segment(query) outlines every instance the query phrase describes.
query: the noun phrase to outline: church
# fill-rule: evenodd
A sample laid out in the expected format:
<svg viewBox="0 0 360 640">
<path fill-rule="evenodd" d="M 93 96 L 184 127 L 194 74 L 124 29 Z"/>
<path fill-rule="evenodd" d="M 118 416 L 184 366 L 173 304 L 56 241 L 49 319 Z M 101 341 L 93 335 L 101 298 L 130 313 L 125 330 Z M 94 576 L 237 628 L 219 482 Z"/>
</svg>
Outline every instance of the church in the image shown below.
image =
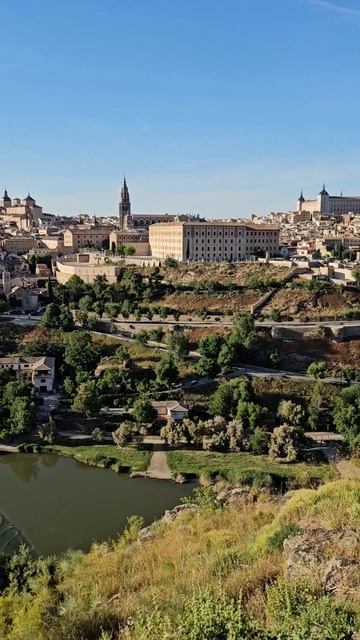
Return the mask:
<svg viewBox="0 0 360 640">
<path fill-rule="evenodd" d="M 0 200 L 0 223 L 1 223 L 7 226 L 12 225 L 16 225 L 19 230 L 28 231 L 39 226 L 40 219 L 42 214 L 42 209 L 31 196 L 29 192 L 26 198 L 22 199 L 18 198 L 10 198 L 6 189 L 3 196 Z"/>
<path fill-rule="evenodd" d="M 135 230 L 136 231 L 147 232 L 150 225 L 161 222 L 183 221 L 198 220 L 200 216 L 166 214 L 133 214 L 131 211 L 131 204 L 129 192 L 125 176 L 121 190 L 119 206 L 119 227 L 121 231 Z"/>
</svg>

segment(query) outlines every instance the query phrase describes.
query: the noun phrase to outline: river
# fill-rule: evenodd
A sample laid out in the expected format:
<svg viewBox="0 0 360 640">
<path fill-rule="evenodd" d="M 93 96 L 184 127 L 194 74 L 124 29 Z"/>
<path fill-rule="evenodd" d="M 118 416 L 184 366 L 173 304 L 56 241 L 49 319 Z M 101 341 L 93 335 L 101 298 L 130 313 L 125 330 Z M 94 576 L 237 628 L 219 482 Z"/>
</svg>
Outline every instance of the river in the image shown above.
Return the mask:
<svg viewBox="0 0 360 640">
<path fill-rule="evenodd" d="M 45 454 L 20 454 L 0 454 L 0 513 L 20 531 L 22 535 L 39 555 L 56 554 L 71 548 L 87 550 L 93 541 L 102 541 L 109 538 L 115 538 L 125 527 L 127 518 L 132 515 L 141 515 L 146 525 L 162 515 L 164 511 L 180 503 L 181 497 L 191 495 L 194 486 L 190 484 L 179 485 L 165 481 L 142 478 L 131 479 L 128 475 L 118 475 L 110 470 L 89 467 L 72 459 Z"/>
</svg>

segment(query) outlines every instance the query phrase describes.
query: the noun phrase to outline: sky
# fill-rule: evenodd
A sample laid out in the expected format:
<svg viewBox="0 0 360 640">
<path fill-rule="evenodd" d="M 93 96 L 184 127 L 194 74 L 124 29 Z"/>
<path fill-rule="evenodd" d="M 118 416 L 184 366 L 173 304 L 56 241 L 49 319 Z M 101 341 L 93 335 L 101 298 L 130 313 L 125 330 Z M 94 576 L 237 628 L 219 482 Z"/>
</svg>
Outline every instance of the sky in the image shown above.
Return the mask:
<svg viewBox="0 0 360 640">
<path fill-rule="evenodd" d="M 360 0 L 109 0 L 1 0 L 0 98 L 0 190 L 5 184 L 11 197 L 24 197 L 29 190 L 46 212 L 70 214 L 85 212 L 107 215 L 116 215 L 121 183 L 125 171 L 134 212 L 198 213 L 208 217 L 244 216 L 293 209 L 301 187 L 308 198 L 315 196 L 325 180 L 329 193 L 360 194 Z"/>
</svg>

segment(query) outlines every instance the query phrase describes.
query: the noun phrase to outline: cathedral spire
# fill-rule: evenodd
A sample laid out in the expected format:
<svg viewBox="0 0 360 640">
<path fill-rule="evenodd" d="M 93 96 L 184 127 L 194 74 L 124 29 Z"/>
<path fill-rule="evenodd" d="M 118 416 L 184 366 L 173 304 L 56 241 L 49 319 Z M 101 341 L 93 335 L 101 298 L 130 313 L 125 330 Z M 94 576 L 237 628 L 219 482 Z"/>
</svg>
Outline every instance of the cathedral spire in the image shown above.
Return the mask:
<svg viewBox="0 0 360 640">
<path fill-rule="evenodd" d="M 119 226 L 122 231 L 126 225 L 126 221 L 125 218 L 131 214 L 131 205 L 129 191 L 127 186 L 125 174 L 124 173 L 123 187 L 122 185 L 119 206 Z"/>
</svg>

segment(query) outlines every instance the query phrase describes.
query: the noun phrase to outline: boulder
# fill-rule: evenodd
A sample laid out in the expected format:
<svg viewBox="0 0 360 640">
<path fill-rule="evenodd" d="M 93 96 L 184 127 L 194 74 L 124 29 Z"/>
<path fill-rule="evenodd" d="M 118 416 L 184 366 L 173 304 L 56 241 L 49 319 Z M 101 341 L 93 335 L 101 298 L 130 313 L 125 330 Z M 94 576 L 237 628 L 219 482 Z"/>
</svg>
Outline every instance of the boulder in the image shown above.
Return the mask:
<svg viewBox="0 0 360 640">
<path fill-rule="evenodd" d="M 162 519 L 163 522 L 168 523 L 174 522 L 180 515 L 186 511 L 195 511 L 199 508 L 196 504 L 192 503 L 187 503 L 189 504 L 178 505 L 174 507 L 174 508 L 170 510 L 166 510 L 164 515 Z"/>
<path fill-rule="evenodd" d="M 333 530 L 311 529 L 285 540 L 283 546 L 285 565 L 285 573 L 289 580 L 296 581 L 306 579 L 315 581 L 321 585 L 328 593 L 332 594 L 348 596 L 356 594 L 360 586 L 360 569 L 358 561 L 360 550 L 360 530 L 350 529 Z"/>
</svg>

